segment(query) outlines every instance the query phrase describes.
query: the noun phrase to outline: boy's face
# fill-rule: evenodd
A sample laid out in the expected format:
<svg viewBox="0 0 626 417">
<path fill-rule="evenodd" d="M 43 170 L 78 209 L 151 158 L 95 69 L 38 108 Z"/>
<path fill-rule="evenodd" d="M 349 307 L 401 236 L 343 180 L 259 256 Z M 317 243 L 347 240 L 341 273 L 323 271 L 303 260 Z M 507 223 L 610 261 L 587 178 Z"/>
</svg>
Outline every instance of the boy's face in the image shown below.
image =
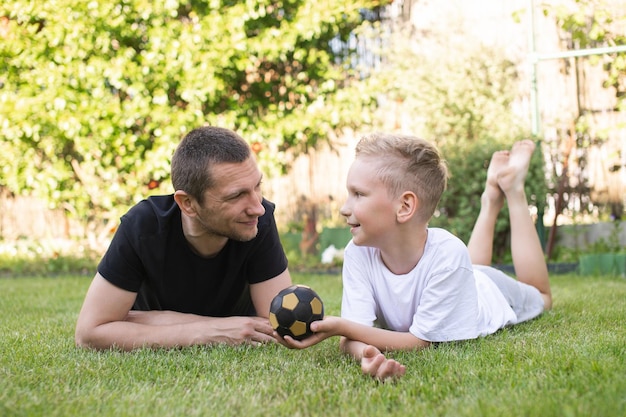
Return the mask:
<svg viewBox="0 0 626 417">
<path fill-rule="evenodd" d="M 396 212 L 399 202 L 389 197 L 387 188 L 376 176 L 377 165 L 381 163 L 375 157 L 357 157 L 350 168 L 347 177 L 347 185 L 348 197 L 340 212 L 346 219 L 351 228 L 354 244 L 361 246 L 382 247 L 390 237 L 390 232 L 396 223 Z"/>
</svg>

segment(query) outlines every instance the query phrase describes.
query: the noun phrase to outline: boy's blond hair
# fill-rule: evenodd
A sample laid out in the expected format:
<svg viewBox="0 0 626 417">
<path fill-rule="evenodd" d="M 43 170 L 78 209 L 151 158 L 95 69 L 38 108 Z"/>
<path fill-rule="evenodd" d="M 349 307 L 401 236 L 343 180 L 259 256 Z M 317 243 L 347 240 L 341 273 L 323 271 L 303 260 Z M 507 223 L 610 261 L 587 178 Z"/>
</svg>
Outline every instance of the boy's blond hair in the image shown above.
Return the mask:
<svg viewBox="0 0 626 417">
<path fill-rule="evenodd" d="M 433 215 L 447 184 L 448 172 L 446 164 L 437 148 L 428 141 L 412 136 L 407 135 L 384 133 L 373 133 L 363 137 L 356 146 L 356 157 L 365 156 L 375 158 L 378 162 L 374 168 L 378 177 L 388 189 L 389 195 L 393 198 L 400 196 L 403 192 L 408 191 L 415 193 L 419 200 L 418 218 L 426 223 Z"/>
</svg>

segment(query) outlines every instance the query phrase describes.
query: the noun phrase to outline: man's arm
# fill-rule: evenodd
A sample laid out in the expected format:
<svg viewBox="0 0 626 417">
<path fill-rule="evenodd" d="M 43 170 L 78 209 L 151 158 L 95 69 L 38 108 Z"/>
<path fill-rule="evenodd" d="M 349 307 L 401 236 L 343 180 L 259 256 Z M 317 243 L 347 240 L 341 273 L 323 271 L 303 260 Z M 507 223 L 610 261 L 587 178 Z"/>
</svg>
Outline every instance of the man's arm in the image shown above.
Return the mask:
<svg viewBox="0 0 626 417">
<path fill-rule="evenodd" d="M 205 344 L 224 343 L 233 345 L 245 343 L 261 343 L 273 341 L 271 326 L 266 318 L 256 317 L 237 317 L 217 318 L 172 312 L 162 312 L 158 311 L 140 312 L 130 311 L 136 297 L 136 293 L 120 289 L 109 282 L 97 272 L 89 288 L 77 321 L 75 339 L 77 346 L 98 349 L 117 347 L 124 350 L 130 350 L 142 347 L 178 347 Z"/>
<path fill-rule="evenodd" d="M 250 295 L 256 311 L 257 316 L 268 318 L 271 301 L 281 290 L 293 284 L 288 269 L 285 269 L 282 273 L 271 279 L 258 283 L 250 285 Z"/>
</svg>

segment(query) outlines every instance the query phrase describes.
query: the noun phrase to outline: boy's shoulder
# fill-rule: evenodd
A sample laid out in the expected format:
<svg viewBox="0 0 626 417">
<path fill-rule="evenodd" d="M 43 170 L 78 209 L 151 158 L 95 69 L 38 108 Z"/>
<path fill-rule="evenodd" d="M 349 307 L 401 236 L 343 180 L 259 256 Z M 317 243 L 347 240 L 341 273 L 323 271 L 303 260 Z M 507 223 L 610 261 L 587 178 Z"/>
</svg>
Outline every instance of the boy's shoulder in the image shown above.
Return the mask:
<svg viewBox="0 0 626 417">
<path fill-rule="evenodd" d="M 433 227 L 428 229 L 428 233 L 427 244 L 442 245 L 460 245 L 464 247 L 466 246 L 461 239 L 449 231 L 445 229 Z"/>
<path fill-rule="evenodd" d="M 469 266 L 471 263 L 468 250 L 466 245 L 462 240 L 452 233 L 444 229 L 438 228 L 428 228 L 428 235 L 423 258 L 424 263 L 429 263 L 432 267 L 445 268 L 455 268 L 462 265 Z"/>
<path fill-rule="evenodd" d="M 462 240 L 452 233 L 445 229 L 433 227 L 434 228 L 428 228 L 428 234 L 426 246 L 437 247 L 456 248 L 461 250 L 465 250 L 468 248 Z M 380 251 L 378 248 L 366 246 L 359 246 L 354 244 L 351 239 L 344 250 L 347 252 L 357 252 L 367 256 L 376 256 Z"/>
</svg>

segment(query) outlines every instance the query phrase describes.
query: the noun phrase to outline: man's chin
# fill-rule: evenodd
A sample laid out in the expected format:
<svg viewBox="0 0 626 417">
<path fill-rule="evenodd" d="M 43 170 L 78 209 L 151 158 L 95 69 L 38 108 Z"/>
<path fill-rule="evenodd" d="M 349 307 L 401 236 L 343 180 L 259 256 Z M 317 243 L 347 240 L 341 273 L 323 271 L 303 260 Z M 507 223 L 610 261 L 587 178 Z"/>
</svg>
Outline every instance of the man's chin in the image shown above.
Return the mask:
<svg viewBox="0 0 626 417">
<path fill-rule="evenodd" d="M 258 234 L 258 229 L 255 228 L 254 231 L 252 231 L 244 233 L 239 233 L 235 235 L 230 236 L 231 239 L 234 240 L 242 242 L 247 242 L 253 240 Z"/>
</svg>

